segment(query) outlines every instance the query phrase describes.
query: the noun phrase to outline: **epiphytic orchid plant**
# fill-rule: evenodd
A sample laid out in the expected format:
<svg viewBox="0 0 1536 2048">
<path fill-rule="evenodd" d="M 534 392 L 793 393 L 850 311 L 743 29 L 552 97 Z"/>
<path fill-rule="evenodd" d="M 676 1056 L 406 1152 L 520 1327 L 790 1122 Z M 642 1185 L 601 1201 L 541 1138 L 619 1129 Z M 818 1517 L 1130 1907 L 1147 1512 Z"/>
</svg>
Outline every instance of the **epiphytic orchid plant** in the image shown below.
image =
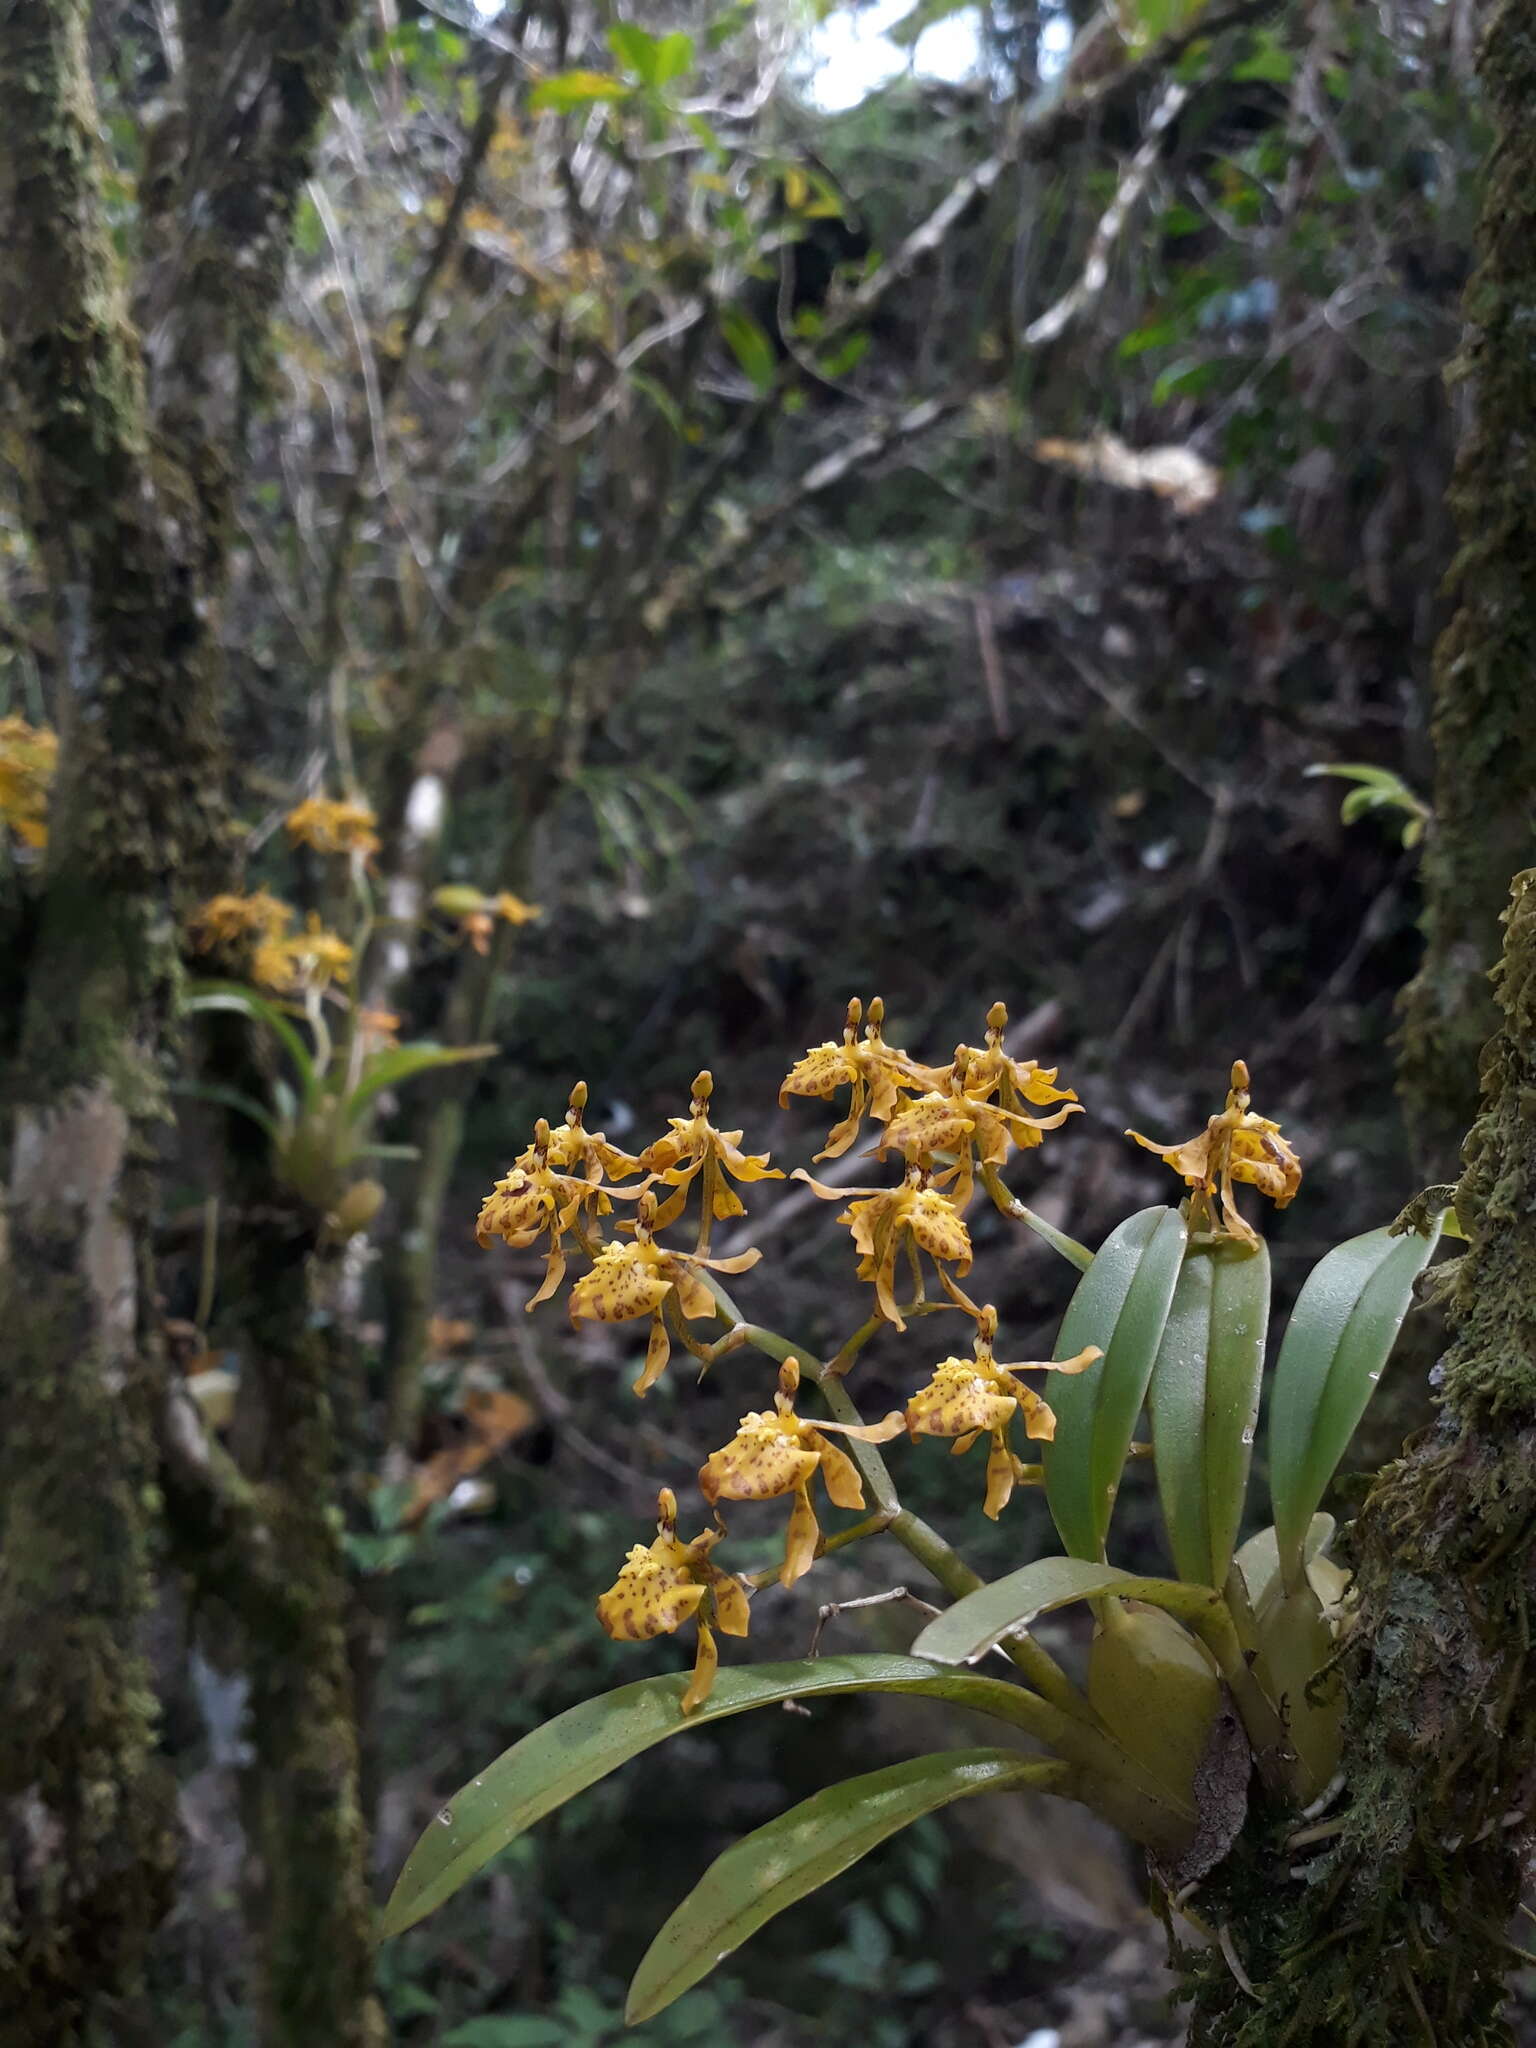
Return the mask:
<svg viewBox="0 0 1536 2048">
<path fill-rule="evenodd" d="M 229 970 L 228 977 L 191 983 L 185 1006 L 189 1013 L 238 1013 L 265 1035 L 276 1061 L 263 1102 L 245 1090 L 202 1081 L 188 1091 L 237 1111 L 266 1133 L 276 1178 L 324 1217 L 328 1238 L 342 1241 L 367 1227 L 383 1198 L 383 1188 L 357 1171 L 363 1161 L 410 1154 L 411 1148 L 375 1142 L 370 1128 L 380 1097 L 426 1072 L 487 1057 L 495 1046 L 446 1046 L 427 1041 L 397 1043 L 398 1017 L 356 1003 L 348 988 L 379 924 L 367 871 L 379 844 L 373 810 L 359 800 L 314 796 L 297 803 L 285 819 L 289 841 L 323 858 L 328 894 L 344 913 L 346 929 L 335 929 L 312 910 L 300 925 L 294 907 L 266 890 L 215 895 L 189 921 L 188 938 L 195 953 Z M 437 890 L 432 906 L 455 928 L 453 939 L 484 951 L 495 920 L 518 925 L 540 913 L 507 892 L 488 898 L 470 887 Z"/>
<path fill-rule="evenodd" d="M 752 1411 L 697 1475 L 713 1523 L 686 1539 L 671 1489 L 661 1492 L 655 1540 L 633 1546 L 596 1612 L 611 1637 L 641 1642 L 694 1625 L 692 1674 L 648 1677 L 568 1710 L 481 1769 L 430 1825 L 407 1860 L 384 1915 L 387 1935 L 422 1919 L 532 1823 L 632 1757 L 688 1727 L 775 1703 L 870 1690 L 917 1694 L 967 1707 L 1035 1740 L 1044 1757 L 1000 1745 L 926 1755 L 827 1788 L 729 1848 L 663 1926 L 634 1976 L 627 2016 L 644 2021 L 700 1980 L 756 1929 L 920 1816 L 959 1798 L 1030 1784 L 1085 1803 L 1141 1843 L 1166 1894 L 1196 1917 L 1199 1883 L 1235 1839 L 1254 1772 L 1271 1800 L 1303 1810 L 1335 1775 L 1342 1699 L 1335 1652 L 1351 1625 L 1349 1576 L 1325 1555 L 1334 1523 L 1317 1509 L 1381 1374 L 1441 1226 L 1427 1202 L 1328 1253 L 1302 1287 L 1273 1370 L 1268 1414 L 1272 1524 L 1238 1548 L 1260 1403 L 1270 1305 L 1269 1254 L 1234 1192 L 1247 1184 L 1282 1207 L 1298 1193 L 1302 1166 L 1276 1124 L 1250 1109 L 1248 1070 L 1238 1061 L 1225 1105 L 1193 1140 L 1166 1146 L 1129 1134 L 1165 1160 L 1189 1188 L 1185 1202 L 1128 1216 L 1093 1254 L 1034 1216 L 1001 1179 L 1010 1152 L 1037 1146 L 1080 1107 L 1052 1070 L 1008 1054 L 1002 1004 L 988 1014 L 985 1043 L 933 1068 L 886 1043 L 878 1001 L 791 1068 L 780 1097 L 851 1098 L 820 1157 L 846 1152 L 870 1118 L 879 1158 L 900 1166 L 886 1186 L 814 1191 L 840 1201 L 874 1310 L 829 1358 L 743 1318 L 723 1283 L 761 1255 L 710 1256 L 712 1224 L 744 1212 L 734 1185 L 779 1176 L 711 1122 L 712 1077 L 697 1077 L 689 1115 L 634 1157 L 584 1129 L 584 1087 L 559 1127 L 545 1125 L 483 1205 L 480 1243 L 547 1244 L 545 1277 L 529 1308 L 559 1290 L 573 1254 L 586 1263 L 568 1296 L 573 1320 L 649 1321 L 641 1395 L 680 1345 L 704 1367 L 749 1350 L 777 1363 L 772 1406 Z M 747 1636 L 752 1594 L 771 1578 L 792 1587 L 827 1553 L 882 1531 L 904 1545 L 953 1599 L 903 1656 L 852 1655 L 720 1668 L 717 1635 Z M 905 1435 L 987 1445 L 983 1512 L 998 1519 L 1018 1486 L 1042 1485 L 1064 1548 L 984 1585 L 943 1537 L 903 1506 L 879 1446 Z M 973 1251 L 965 1214 L 979 1191 L 1080 1269 L 1051 1360 L 1001 1362 L 996 1311 L 965 1292 Z M 903 1409 L 866 1422 L 851 1387 L 869 1338 L 943 1311 L 967 1319 L 970 1342 L 930 1366 Z M 1111 1564 L 1106 1545 L 1126 1461 L 1151 1455 L 1176 1577 L 1147 1579 Z M 783 1499 L 790 1509 L 781 1564 L 745 1578 L 724 1564 L 734 1503 Z M 1030 1631 L 1036 1616 L 1074 1601 L 1092 1602 L 1096 1627 L 1080 1684 Z M 815 1489 L 858 1520 L 824 1534 Z M 666 1244 L 698 1197 L 692 1246 Z"/>
</svg>

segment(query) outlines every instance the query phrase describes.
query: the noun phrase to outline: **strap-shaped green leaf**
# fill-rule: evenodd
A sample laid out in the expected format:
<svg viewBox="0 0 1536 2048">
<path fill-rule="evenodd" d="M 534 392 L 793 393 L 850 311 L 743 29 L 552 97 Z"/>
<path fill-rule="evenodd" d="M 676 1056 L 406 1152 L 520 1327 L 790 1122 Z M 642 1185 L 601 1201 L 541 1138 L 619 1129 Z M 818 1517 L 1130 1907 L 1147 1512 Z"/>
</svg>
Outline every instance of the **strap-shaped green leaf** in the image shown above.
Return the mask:
<svg viewBox="0 0 1536 2048">
<path fill-rule="evenodd" d="M 1116 1493 L 1166 1323 L 1187 1236 L 1184 1220 L 1174 1209 L 1159 1207 L 1137 1212 L 1108 1236 L 1074 1293 L 1062 1325 L 1054 1356 L 1065 1359 L 1093 1344 L 1105 1355 L 1083 1373 L 1054 1380 L 1048 1396 L 1057 1418 L 1055 1439 L 1042 1447 L 1047 1499 L 1065 1548 L 1077 1558 L 1100 1560 Z"/>
<path fill-rule="evenodd" d="M 641 1961 L 630 1986 L 625 2017 L 631 2026 L 652 2018 L 707 1975 L 767 1921 L 834 1878 L 902 1828 L 942 1806 L 976 1794 L 1051 1784 L 1069 1775 L 1066 1765 L 1024 1759 L 1014 1750 L 978 1749 L 925 1755 L 822 1790 L 739 1841 L 718 1858 L 666 1922 Z"/>
<path fill-rule="evenodd" d="M 445 1046 L 429 1041 L 421 1041 L 387 1049 L 367 1061 L 361 1079 L 346 1098 L 347 1121 L 355 1121 L 366 1107 L 384 1090 L 395 1087 L 423 1072 L 488 1058 L 498 1050 L 494 1043 L 459 1047 Z"/>
<path fill-rule="evenodd" d="M 1433 1252 L 1441 1229 L 1438 1216 L 1428 1231 L 1393 1234 L 1384 1227 L 1348 1241 L 1332 1250 L 1313 1268 L 1298 1297 L 1277 1361 L 1269 1419 L 1270 1482 L 1282 1575 L 1288 1594 L 1303 1585 L 1303 1549 L 1309 1523 L 1370 1400 L 1410 1304 L 1414 1282 Z"/>
<path fill-rule="evenodd" d="M 1111 1596 L 1133 1598 L 1163 1609 L 1196 1627 L 1222 1605 L 1214 1589 L 1180 1581 L 1148 1578 L 1104 1564 L 1071 1557 L 1041 1558 L 959 1600 L 922 1630 L 913 1646 L 914 1655 L 943 1664 L 969 1663 L 1041 1614 L 1075 1601 Z"/>
<path fill-rule="evenodd" d="M 1258 1411 L 1270 1291 L 1268 1249 L 1229 1241 L 1188 1251 L 1180 1271 L 1148 1393 L 1159 1493 L 1176 1569 L 1187 1580 L 1218 1587 L 1224 1585 L 1242 1517 Z"/>
<path fill-rule="evenodd" d="M 283 1046 L 293 1064 L 306 1105 L 312 1105 L 318 1096 L 319 1078 L 312 1053 L 297 1028 L 273 1001 L 238 983 L 208 981 L 190 983 L 184 1006 L 188 1014 L 222 1012 L 239 1014 L 271 1031 Z"/>
<path fill-rule="evenodd" d="M 1039 1719 L 1040 1703 L 1014 1684 L 955 1673 L 909 1656 L 857 1655 L 721 1670 L 709 1700 L 690 1716 L 680 1710 L 689 1679 L 682 1673 L 642 1680 L 581 1703 L 528 1734 L 462 1788 L 429 1825 L 408 1858 L 383 1913 L 382 1936 L 397 1934 L 431 1912 L 531 1825 L 623 1764 L 663 1740 L 744 1711 L 793 1699 L 869 1691 L 905 1692 L 942 1698 L 1024 1727 Z"/>
</svg>

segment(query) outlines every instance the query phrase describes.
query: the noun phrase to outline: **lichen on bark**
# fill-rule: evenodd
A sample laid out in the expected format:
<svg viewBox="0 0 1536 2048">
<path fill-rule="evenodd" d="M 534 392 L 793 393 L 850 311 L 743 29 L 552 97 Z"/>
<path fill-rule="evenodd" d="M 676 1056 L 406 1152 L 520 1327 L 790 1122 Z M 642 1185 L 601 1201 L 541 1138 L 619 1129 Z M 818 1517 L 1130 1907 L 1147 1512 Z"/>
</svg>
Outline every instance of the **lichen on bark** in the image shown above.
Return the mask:
<svg viewBox="0 0 1536 2048">
<path fill-rule="evenodd" d="M 1497 130 L 1480 218 L 1477 265 L 1465 295 L 1466 338 L 1451 374 L 1468 382 L 1472 414 L 1458 457 L 1449 499 L 1461 540 L 1447 582 L 1457 608 L 1436 649 L 1433 680 L 1434 820 L 1424 848 L 1424 958 L 1402 1002 L 1398 1071 L 1405 1114 L 1426 1177 L 1445 1179 L 1476 1106 L 1478 1052 L 1497 1024 L 1485 979 L 1498 954 L 1498 923 L 1511 875 L 1536 856 L 1536 449 L 1536 89 L 1536 12 L 1527 0 L 1501 0 L 1489 19 L 1478 71 Z"/>
</svg>

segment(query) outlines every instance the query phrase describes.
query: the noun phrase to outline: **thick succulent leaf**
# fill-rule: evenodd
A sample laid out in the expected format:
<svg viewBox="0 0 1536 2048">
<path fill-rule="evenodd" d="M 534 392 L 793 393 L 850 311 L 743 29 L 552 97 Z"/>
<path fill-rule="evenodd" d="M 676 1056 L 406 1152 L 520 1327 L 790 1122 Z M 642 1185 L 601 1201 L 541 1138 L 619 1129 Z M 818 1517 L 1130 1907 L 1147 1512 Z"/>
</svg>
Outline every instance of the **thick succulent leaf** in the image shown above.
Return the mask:
<svg viewBox="0 0 1536 2048">
<path fill-rule="evenodd" d="M 680 1707 L 689 1679 L 680 1673 L 642 1680 L 582 1703 L 549 1721 L 502 1754 L 443 1807 L 411 1851 L 384 1911 L 381 1933 L 386 1937 L 403 1931 L 441 1904 L 528 1827 L 654 1744 L 741 1712 L 790 1700 L 875 1690 L 935 1696 L 1007 1720 L 1018 1720 L 1032 1697 L 1011 1684 L 959 1674 L 913 1657 L 861 1655 L 721 1670 L 708 1702 L 686 1717 Z"/>
<path fill-rule="evenodd" d="M 1186 1226 L 1178 1211 L 1161 1207 L 1141 1211 L 1122 1222 L 1106 1239 L 1077 1288 L 1064 1318 L 1054 1356 L 1065 1358 L 1096 1344 L 1105 1355 L 1081 1374 L 1056 1379 L 1048 1390 L 1057 1421 L 1055 1439 L 1041 1446 L 1047 1498 L 1065 1548 L 1076 1557 L 1095 1561 L 1102 1556 L 1114 1500 L 1163 1333 L 1186 1242 Z"/>
<path fill-rule="evenodd" d="M 1278 1535 L 1271 1524 L 1246 1541 L 1237 1551 L 1234 1562 L 1242 1579 L 1244 1593 L 1254 1613 L 1260 1612 L 1277 1591 L 1280 1580 Z M 1335 1532 L 1336 1522 L 1332 1515 L 1320 1512 L 1312 1516 L 1304 1545 L 1304 1559 L 1308 1565 L 1316 1558 L 1325 1554 Z"/>
<path fill-rule="evenodd" d="M 345 1099 L 348 1121 L 355 1121 L 379 1094 L 427 1071 L 487 1058 L 498 1049 L 494 1044 L 453 1047 L 422 1041 L 388 1049 L 377 1054 L 366 1062 L 361 1078 Z"/>
<path fill-rule="evenodd" d="M 1024 1628 L 1039 1615 L 1072 1602 L 1110 1596 L 1133 1598 L 1195 1623 L 1219 1606 L 1219 1595 L 1211 1588 L 1170 1580 L 1146 1578 L 1105 1564 L 1069 1557 L 1041 1558 L 959 1600 L 922 1630 L 913 1646 L 914 1655 L 945 1664 L 967 1663 L 986 1653 L 1006 1636 Z"/>
<path fill-rule="evenodd" d="M 1441 1226 L 1437 1217 L 1428 1231 L 1393 1235 L 1384 1228 L 1337 1246 L 1313 1268 L 1298 1297 L 1276 1366 L 1269 1421 L 1270 1482 L 1282 1573 L 1288 1593 L 1298 1591 L 1303 1583 L 1303 1552 L 1307 1528 L 1375 1389 L 1411 1301 L 1413 1285 L 1435 1248 Z"/>
<path fill-rule="evenodd" d="M 286 1051 L 294 1067 L 306 1105 L 313 1104 L 318 1094 L 319 1080 L 312 1052 L 294 1024 L 276 1003 L 239 983 L 201 982 L 191 984 L 183 1007 L 190 1014 L 218 1012 L 238 1014 L 270 1031 Z"/>
<path fill-rule="evenodd" d="M 1148 1393 L 1159 1493 L 1171 1548 L 1180 1577 L 1205 1585 L 1224 1585 L 1241 1521 L 1256 1427 L 1270 1296 L 1268 1249 L 1226 1242 L 1188 1251 L 1180 1271 Z"/>
<path fill-rule="evenodd" d="M 836 1877 L 892 1835 L 928 1813 L 963 1797 L 1050 1782 L 1066 1774 L 1063 1765 L 1024 1759 L 1015 1750 L 975 1749 L 922 1756 L 827 1788 L 745 1837 L 718 1858 L 663 1926 L 640 1963 L 630 1987 L 625 2018 L 632 2026 L 652 2017 L 701 1980 L 770 1919 Z"/>
</svg>

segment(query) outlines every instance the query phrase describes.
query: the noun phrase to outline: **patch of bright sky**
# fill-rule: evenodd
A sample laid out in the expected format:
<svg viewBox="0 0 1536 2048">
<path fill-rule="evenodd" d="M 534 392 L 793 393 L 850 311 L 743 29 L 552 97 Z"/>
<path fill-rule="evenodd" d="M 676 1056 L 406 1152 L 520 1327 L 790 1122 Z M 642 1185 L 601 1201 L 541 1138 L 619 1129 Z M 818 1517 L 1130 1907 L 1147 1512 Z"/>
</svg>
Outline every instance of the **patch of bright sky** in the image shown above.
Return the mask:
<svg viewBox="0 0 1536 2048">
<path fill-rule="evenodd" d="M 868 4 L 835 8 L 808 38 L 808 88 L 813 103 L 826 112 L 842 111 L 909 70 L 918 76 L 958 82 L 973 78 L 981 66 L 978 10 L 967 8 L 928 28 L 910 51 L 891 41 L 888 30 L 911 11 L 912 0 L 868 0 Z"/>
<path fill-rule="evenodd" d="M 903 73 L 959 83 L 976 78 L 983 65 L 978 8 L 964 8 L 926 30 L 911 50 L 893 42 L 888 31 L 911 11 L 912 0 L 865 0 L 865 4 L 837 7 L 812 32 L 808 39 L 807 88 L 813 104 L 827 112 L 838 112 L 852 106 Z M 1058 14 L 1044 23 L 1039 48 L 1040 73 L 1048 78 L 1065 59 L 1071 40 L 1071 26 L 1066 14 Z"/>
</svg>

